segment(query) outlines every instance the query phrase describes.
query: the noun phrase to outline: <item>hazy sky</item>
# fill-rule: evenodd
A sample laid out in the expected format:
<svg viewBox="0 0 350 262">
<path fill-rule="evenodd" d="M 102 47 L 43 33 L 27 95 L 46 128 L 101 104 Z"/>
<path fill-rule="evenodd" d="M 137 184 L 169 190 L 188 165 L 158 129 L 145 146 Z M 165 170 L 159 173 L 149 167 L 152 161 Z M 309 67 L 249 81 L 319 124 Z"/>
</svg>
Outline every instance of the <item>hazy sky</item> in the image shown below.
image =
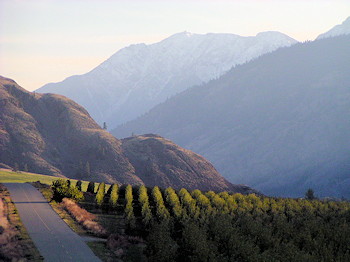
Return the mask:
<svg viewBox="0 0 350 262">
<path fill-rule="evenodd" d="M 344 21 L 350 14 L 350 0 L 218 0 L 214 1 L 186 0 L 130 1 L 96 0 L 0 0 L 0 75 L 11 78 L 28 90 L 34 90 L 49 82 L 58 82 L 71 75 L 86 73 L 95 67 L 121 48 L 134 43 L 154 43 L 178 32 L 187 31 L 194 33 L 232 33 L 246 36 L 255 35 L 259 32 L 273 30 L 282 32 L 300 41 L 312 40 L 319 34 L 327 31 L 335 25 Z"/>
</svg>

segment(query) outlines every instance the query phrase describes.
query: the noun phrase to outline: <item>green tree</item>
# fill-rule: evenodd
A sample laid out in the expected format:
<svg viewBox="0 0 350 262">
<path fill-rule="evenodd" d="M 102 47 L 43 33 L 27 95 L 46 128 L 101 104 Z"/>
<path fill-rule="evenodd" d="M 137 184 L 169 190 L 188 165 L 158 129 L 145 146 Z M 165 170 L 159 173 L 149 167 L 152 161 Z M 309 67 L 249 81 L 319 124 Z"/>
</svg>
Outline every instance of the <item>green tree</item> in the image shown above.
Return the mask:
<svg viewBox="0 0 350 262">
<path fill-rule="evenodd" d="M 183 212 L 180 202 L 179 198 L 174 189 L 170 187 L 168 187 L 165 191 L 166 200 L 169 206 L 170 206 L 175 217 L 178 219 L 182 216 Z"/>
<path fill-rule="evenodd" d="M 76 188 L 80 191 L 82 191 L 82 182 L 83 181 L 79 180 L 76 182 Z"/>
<path fill-rule="evenodd" d="M 134 214 L 133 205 L 133 198 L 132 187 L 131 185 L 127 185 L 125 189 L 125 198 L 126 202 L 125 209 L 125 214 L 128 227 L 131 229 L 135 228 L 136 222 Z"/>
<path fill-rule="evenodd" d="M 207 232 L 195 223 L 190 222 L 186 223 L 182 232 L 181 245 L 181 254 L 188 259 L 183 260 L 186 261 L 200 262 L 204 261 L 214 261 L 215 258 L 213 254 L 213 249 L 210 245 L 207 239 Z"/>
<path fill-rule="evenodd" d="M 26 164 L 24 164 L 24 169 L 22 169 L 26 172 L 30 171 L 28 169 L 28 165 Z"/>
<path fill-rule="evenodd" d="M 179 196 L 182 204 L 184 208 L 186 208 L 188 215 L 192 218 L 197 219 L 200 213 L 200 211 L 196 204 L 196 202 L 191 195 L 186 189 L 182 188 L 179 192 Z"/>
<path fill-rule="evenodd" d="M 53 191 L 53 200 L 60 202 L 61 202 L 63 198 L 70 198 L 76 201 L 80 201 L 84 199 L 84 194 L 75 187 L 70 187 L 67 180 L 59 179 L 54 181 L 53 181 L 51 187 Z"/>
<path fill-rule="evenodd" d="M 99 184 L 97 192 L 95 197 L 95 201 L 98 207 L 101 208 L 102 206 L 105 194 L 105 183 L 103 182 Z"/>
<path fill-rule="evenodd" d="M 147 243 L 146 252 L 149 261 L 160 262 L 168 261 L 171 262 L 176 261 L 178 246 L 176 242 L 172 238 L 170 233 L 169 222 L 164 221 L 159 224 L 155 224 L 152 228 L 147 239 Z"/>
<path fill-rule="evenodd" d="M 91 181 L 90 181 L 87 188 L 87 192 L 90 193 L 94 194 L 95 192 L 95 183 Z"/>
<path fill-rule="evenodd" d="M 309 188 L 306 192 L 305 195 L 305 199 L 310 200 L 314 200 L 315 198 L 314 192 L 313 189 Z"/>
<path fill-rule="evenodd" d="M 141 185 L 139 189 L 139 202 L 141 206 L 142 222 L 143 220 L 144 225 L 149 225 L 152 220 L 152 214 L 151 209 L 149 203 L 149 198 L 147 192 L 147 188 L 143 185 Z"/>
<path fill-rule="evenodd" d="M 107 130 L 107 126 L 106 122 L 103 122 L 103 129 Z"/>
<path fill-rule="evenodd" d="M 111 209 L 115 209 L 117 207 L 117 203 L 119 196 L 118 194 L 119 188 L 118 184 L 114 184 L 109 188 L 111 189 L 109 201 L 109 205 Z"/>
<path fill-rule="evenodd" d="M 156 205 L 156 211 L 157 217 L 159 221 L 163 220 L 168 219 L 170 218 L 170 214 L 166 207 L 165 206 L 161 191 L 160 190 L 158 186 L 155 186 L 152 190 L 152 196 L 154 201 Z"/>
</svg>

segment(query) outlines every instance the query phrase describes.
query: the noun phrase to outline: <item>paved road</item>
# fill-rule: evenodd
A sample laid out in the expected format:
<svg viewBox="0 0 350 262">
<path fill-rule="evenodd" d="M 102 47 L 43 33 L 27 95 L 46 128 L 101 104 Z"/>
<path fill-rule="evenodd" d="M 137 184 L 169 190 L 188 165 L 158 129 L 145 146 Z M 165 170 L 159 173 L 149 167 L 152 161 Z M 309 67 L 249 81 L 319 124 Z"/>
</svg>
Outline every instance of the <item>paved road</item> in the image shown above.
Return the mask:
<svg viewBox="0 0 350 262">
<path fill-rule="evenodd" d="M 87 262 L 100 261 L 86 244 L 81 237 L 71 230 L 67 224 L 61 219 L 38 190 L 29 184 L 13 183 L 5 183 L 5 185 L 8 189 L 18 211 L 24 225 L 39 251 L 46 261 L 82 261 Z"/>
</svg>

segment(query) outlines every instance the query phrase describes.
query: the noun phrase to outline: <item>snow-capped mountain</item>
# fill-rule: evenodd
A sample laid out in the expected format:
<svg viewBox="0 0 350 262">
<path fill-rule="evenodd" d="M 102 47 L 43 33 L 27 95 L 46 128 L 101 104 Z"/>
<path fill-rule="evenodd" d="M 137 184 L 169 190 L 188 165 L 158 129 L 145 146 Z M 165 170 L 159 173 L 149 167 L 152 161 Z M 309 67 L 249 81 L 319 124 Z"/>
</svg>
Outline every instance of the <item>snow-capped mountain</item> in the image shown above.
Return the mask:
<svg viewBox="0 0 350 262">
<path fill-rule="evenodd" d="M 350 17 L 348 17 L 342 24 L 334 26 L 333 28 L 328 31 L 324 33 L 319 35 L 316 39 L 321 39 L 325 38 L 338 36 L 341 35 L 345 35 L 350 34 Z"/>
<path fill-rule="evenodd" d="M 237 66 L 221 77 L 201 86 L 191 88 L 154 107 L 146 114 L 115 129 L 111 133 L 118 137 L 125 137 L 132 133 L 140 134 L 153 132 L 170 139 L 182 146 L 199 153 L 211 161 L 223 176 L 231 182 L 247 184 L 268 195 L 300 197 L 310 188 L 314 189 L 318 196 L 350 197 L 350 66 L 350 34 L 295 45 L 272 52 L 243 65 Z"/>
<path fill-rule="evenodd" d="M 44 93 L 56 93 L 64 95 L 84 106 L 98 123 L 107 122 L 109 129 L 140 116 L 156 105 L 163 102 L 168 98 L 190 87 L 219 77 L 235 65 L 244 63 L 261 55 L 275 50 L 281 47 L 289 46 L 297 42 L 288 36 L 278 32 L 266 32 L 260 33 L 255 36 L 245 37 L 232 34 L 218 34 L 210 33 L 205 35 L 183 32 L 171 36 L 160 42 L 148 45 L 144 44 L 132 45 L 122 49 L 91 71 L 83 75 L 72 76 L 59 83 L 49 83 L 36 91 Z"/>
</svg>

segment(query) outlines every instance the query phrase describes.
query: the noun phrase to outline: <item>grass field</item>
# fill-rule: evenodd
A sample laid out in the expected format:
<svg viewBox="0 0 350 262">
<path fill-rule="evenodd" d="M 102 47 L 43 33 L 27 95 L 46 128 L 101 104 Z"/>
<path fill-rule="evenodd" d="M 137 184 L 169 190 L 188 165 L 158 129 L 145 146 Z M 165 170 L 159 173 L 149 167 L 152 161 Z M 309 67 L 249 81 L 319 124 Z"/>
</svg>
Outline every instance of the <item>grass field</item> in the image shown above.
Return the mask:
<svg viewBox="0 0 350 262">
<path fill-rule="evenodd" d="M 0 183 L 20 183 L 33 182 L 40 181 L 41 183 L 51 185 L 53 181 L 58 179 L 58 177 L 37 174 L 24 172 L 16 172 L 5 170 L 1 170 L 0 168 Z M 82 181 L 82 191 L 86 191 L 88 183 L 87 181 Z M 77 180 L 73 179 L 70 179 L 73 185 L 75 184 Z M 96 187 L 97 189 L 97 184 Z"/>
</svg>

